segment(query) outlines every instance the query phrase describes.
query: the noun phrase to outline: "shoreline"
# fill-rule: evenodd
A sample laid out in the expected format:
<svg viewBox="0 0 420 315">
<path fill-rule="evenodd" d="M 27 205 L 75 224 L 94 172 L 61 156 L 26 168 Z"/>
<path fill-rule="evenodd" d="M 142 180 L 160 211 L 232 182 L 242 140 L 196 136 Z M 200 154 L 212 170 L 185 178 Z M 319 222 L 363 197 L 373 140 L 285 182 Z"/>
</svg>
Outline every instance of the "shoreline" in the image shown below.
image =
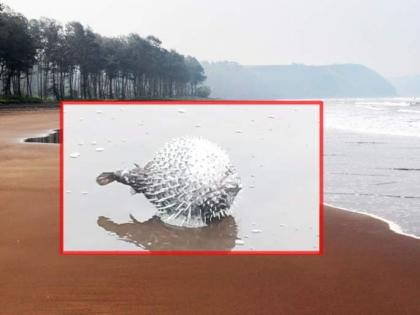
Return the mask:
<svg viewBox="0 0 420 315">
<path fill-rule="evenodd" d="M 4 179 L 0 184 L 0 229 L 7 232 L 0 240 L 0 276 L 3 281 L 0 287 L 0 303 L 5 314 L 138 314 L 143 313 L 166 314 L 214 313 L 254 314 L 258 313 L 295 314 L 416 314 L 420 312 L 418 300 L 418 284 L 420 280 L 420 240 L 391 232 L 385 222 L 357 213 L 324 206 L 324 253 L 320 256 L 173 256 L 115 256 L 59 255 L 59 178 L 58 147 L 32 143 L 26 146 L 12 140 L 18 137 L 58 126 L 58 111 L 41 113 L 18 113 L 0 117 L 0 154 L 4 157 L 0 162 L 0 171 Z"/>
<path fill-rule="evenodd" d="M 388 225 L 389 230 L 399 235 L 401 235 L 416 239 L 420 239 L 420 236 L 411 233 L 407 233 L 403 232 L 401 226 L 397 223 L 380 216 L 359 210 L 347 208 L 342 207 L 331 204 L 324 202 L 324 206 L 330 207 L 338 210 L 365 215 L 385 223 Z M 45 129 L 42 131 L 23 137 L 17 138 L 17 142 L 24 144 L 35 144 L 30 142 L 25 142 L 25 139 L 33 137 L 43 137 L 56 130 L 55 127 L 51 129 Z M 55 145 L 52 143 L 43 143 L 43 145 Z"/>
<path fill-rule="evenodd" d="M 420 136 L 406 135 L 399 135 L 391 133 L 362 132 L 353 129 L 341 128 L 327 128 L 326 146 L 330 147 L 325 162 L 330 166 L 325 176 L 330 176 L 330 181 L 324 186 L 331 195 L 341 192 L 343 196 L 325 196 L 325 204 L 355 213 L 360 213 L 387 223 L 390 230 L 397 234 L 407 236 L 411 238 L 420 239 L 419 231 L 409 222 L 419 222 L 419 216 L 416 210 L 418 203 L 418 195 L 415 189 L 415 179 L 416 174 L 411 172 L 411 167 L 416 167 L 418 159 L 417 153 L 420 143 Z M 381 158 L 381 162 L 375 163 L 375 149 Z M 357 188 L 359 180 L 364 182 L 364 189 Z M 397 158 L 402 156 L 407 156 L 407 160 Z M 397 170 L 408 170 L 398 174 Z M 352 176 L 342 176 L 337 174 L 341 173 Z M 388 197 L 396 198 L 388 201 Z M 352 164 L 358 165 L 357 170 Z M 379 185 L 383 185 L 386 182 L 382 189 Z M 406 215 L 412 216 L 406 219 Z"/>
<path fill-rule="evenodd" d="M 373 214 L 372 214 L 358 210 L 348 209 L 350 208 L 339 207 L 331 204 L 325 203 L 324 202 L 324 207 L 329 207 L 342 211 L 364 215 L 377 220 L 379 221 L 387 224 L 390 231 L 398 235 L 400 235 L 415 239 L 420 239 L 420 236 L 414 235 L 416 234 L 407 233 L 403 232 L 401 226 L 396 223 L 392 221 L 377 215 Z"/>
<path fill-rule="evenodd" d="M 388 225 L 389 230 L 399 235 L 401 235 L 415 239 L 420 239 L 420 237 L 414 234 L 408 233 L 403 232 L 401 226 L 397 223 L 380 216 L 359 210 L 347 208 L 342 207 L 331 204 L 324 202 L 324 206 L 333 208 L 339 210 L 354 213 L 365 215 L 369 217 L 385 223 Z M 52 132 L 58 128 L 51 128 L 49 129 L 43 129 L 43 130 L 24 137 L 19 137 L 15 139 L 19 143 L 33 145 L 37 145 L 37 143 L 25 142 L 25 139 L 33 137 L 40 137 L 45 136 Z M 54 110 L 57 108 L 39 108 L 35 111 L 42 110 Z M 41 143 L 44 145 L 56 145 L 53 143 Z M 20 112 L 20 110 L 16 111 L 12 109 L 11 112 Z M 391 136 L 401 136 L 399 135 L 388 135 Z"/>
</svg>

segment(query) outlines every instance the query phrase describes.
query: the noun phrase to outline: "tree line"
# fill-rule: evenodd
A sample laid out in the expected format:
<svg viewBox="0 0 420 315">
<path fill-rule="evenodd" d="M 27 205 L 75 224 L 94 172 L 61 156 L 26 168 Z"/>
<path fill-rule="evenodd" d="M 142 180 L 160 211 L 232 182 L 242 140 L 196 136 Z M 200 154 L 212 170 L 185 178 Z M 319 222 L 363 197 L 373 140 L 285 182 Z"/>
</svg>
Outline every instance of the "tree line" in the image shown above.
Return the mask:
<svg viewBox="0 0 420 315">
<path fill-rule="evenodd" d="M 159 39 L 153 36 L 144 38 L 135 33 L 126 36 L 112 37 L 103 36 L 77 22 L 71 22 L 64 25 L 55 20 L 46 18 L 29 20 L 25 17 L 0 4 L 0 92 L 3 97 L 33 97 L 63 99 L 126 99 L 194 96 L 208 97 L 210 90 L 201 84 L 206 78 L 202 67 L 195 57 L 181 55 L 174 50 L 168 50 L 162 47 Z"/>
</svg>

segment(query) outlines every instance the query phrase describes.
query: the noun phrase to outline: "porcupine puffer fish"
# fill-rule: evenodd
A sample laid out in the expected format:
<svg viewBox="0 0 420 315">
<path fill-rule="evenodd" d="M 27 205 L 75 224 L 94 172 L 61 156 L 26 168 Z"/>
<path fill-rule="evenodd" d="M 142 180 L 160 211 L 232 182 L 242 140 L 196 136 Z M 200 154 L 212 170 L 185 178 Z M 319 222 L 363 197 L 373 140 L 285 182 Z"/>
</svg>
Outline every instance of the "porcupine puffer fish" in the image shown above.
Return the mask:
<svg viewBox="0 0 420 315">
<path fill-rule="evenodd" d="M 104 172 L 97 177 L 97 184 L 106 185 L 114 181 L 131 186 L 134 193 L 142 193 L 158 209 L 157 214 L 163 222 L 173 225 L 187 227 L 197 227 L 204 226 L 212 222 L 219 221 L 229 214 L 229 210 L 241 188 L 240 177 L 231 163 L 227 154 L 217 145 L 203 138 L 187 137 L 174 139 L 166 144 L 155 154 L 154 158 L 142 168 L 137 165 L 134 169 L 121 170 L 113 172 Z"/>
</svg>

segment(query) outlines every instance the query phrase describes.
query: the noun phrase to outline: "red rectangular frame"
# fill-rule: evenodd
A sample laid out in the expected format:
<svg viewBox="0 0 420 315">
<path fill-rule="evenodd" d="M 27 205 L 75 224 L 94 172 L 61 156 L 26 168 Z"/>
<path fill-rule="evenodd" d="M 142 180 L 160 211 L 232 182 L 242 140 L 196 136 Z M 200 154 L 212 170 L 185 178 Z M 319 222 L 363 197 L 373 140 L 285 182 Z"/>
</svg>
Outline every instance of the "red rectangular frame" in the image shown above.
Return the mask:
<svg viewBox="0 0 420 315">
<path fill-rule="evenodd" d="M 60 255 L 322 255 L 324 251 L 324 229 L 323 206 L 324 180 L 324 160 L 323 156 L 324 148 L 324 118 L 323 111 L 324 105 L 322 101 L 318 100 L 216 100 L 178 100 L 174 101 L 170 100 L 166 101 L 153 100 L 101 101 L 72 100 L 68 101 L 60 101 L 60 190 Z M 64 160 L 63 156 L 64 146 L 64 106 L 72 104 L 83 105 L 187 105 L 283 105 L 308 105 L 319 106 L 319 120 L 320 124 L 319 131 L 319 193 L 319 249 L 315 251 L 256 251 L 238 250 L 222 251 L 212 250 L 208 251 L 194 250 L 167 250 L 163 251 L 129 250 L 120 250 L 105 251 L 101 250 L 95 251 L 74 251 L 64 250 L 64 223 L 63 219 L 64 211 Z"/>
</svg>

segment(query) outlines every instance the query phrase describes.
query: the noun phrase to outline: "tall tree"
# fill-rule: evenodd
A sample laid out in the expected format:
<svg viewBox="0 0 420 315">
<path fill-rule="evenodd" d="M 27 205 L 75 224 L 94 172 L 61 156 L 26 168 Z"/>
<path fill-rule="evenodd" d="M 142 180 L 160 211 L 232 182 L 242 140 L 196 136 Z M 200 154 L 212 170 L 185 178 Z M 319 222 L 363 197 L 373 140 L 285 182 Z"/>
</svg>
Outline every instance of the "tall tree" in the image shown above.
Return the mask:
<svg viewBox="0 0 420 315">
<path fill-rule="evenodd" d="M 31 69 L 35 62 L 35 57 L 36 51 L 35 42 L 31 35 L 28 21 L 25 17 L 10 10 L 4 7 L 0 13 L 0 59 L 1 75 L 4 95 L 9 96 L 13 95 L 21 96 L 22 92 L 21 87 L 22 79 L 25 79 L 24 74 L 28 77 Z"/>
</svg>

